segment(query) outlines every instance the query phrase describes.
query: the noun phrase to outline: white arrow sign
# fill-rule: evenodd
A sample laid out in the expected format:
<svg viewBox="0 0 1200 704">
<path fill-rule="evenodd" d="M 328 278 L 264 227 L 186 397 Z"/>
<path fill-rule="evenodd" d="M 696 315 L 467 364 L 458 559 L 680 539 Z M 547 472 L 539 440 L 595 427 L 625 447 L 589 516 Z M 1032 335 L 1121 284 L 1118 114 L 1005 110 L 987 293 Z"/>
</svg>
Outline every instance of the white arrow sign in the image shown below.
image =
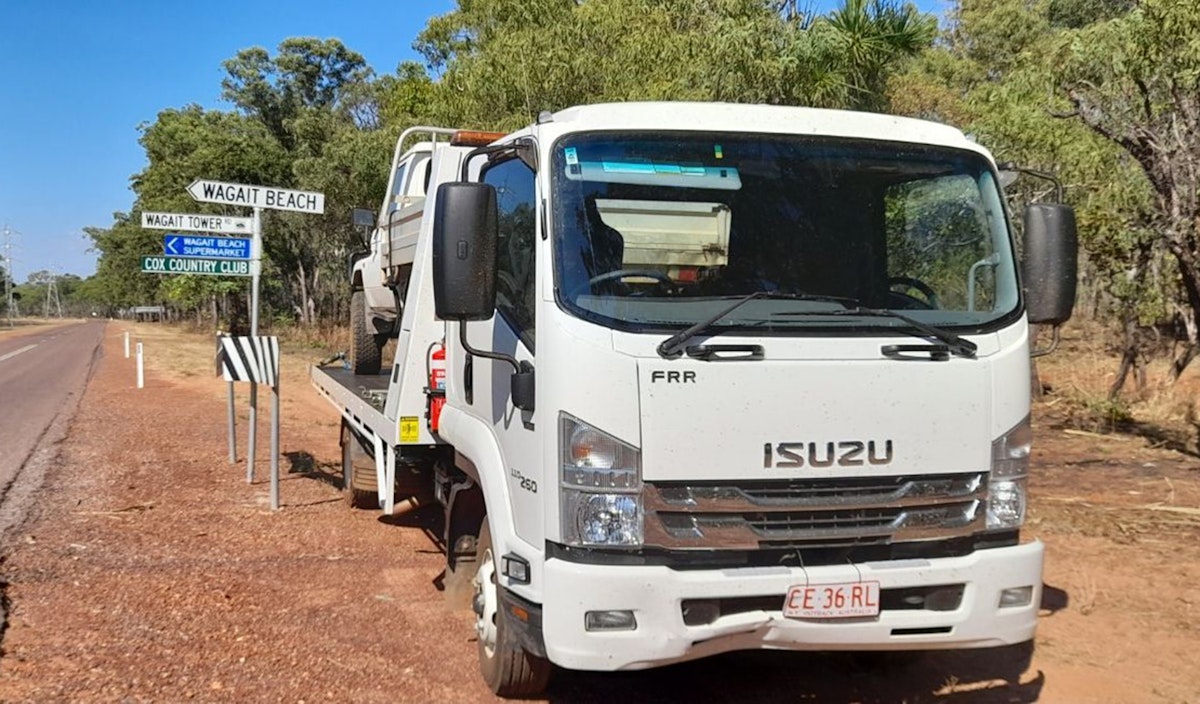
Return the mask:
<svg viewBox="0 0 1200 704">
<path fill-rule="evenodd" d="M 142 212 L 142 227 L 148 229 L 181 230 L 250 236 L 253 232 L 253 219 L 248 217 L 238 217 L 196 214 L 152 212 Z"/>
<path fill-rule="evenodd" d="M 292 211 L 316 214 L 324 214 L 324 194 L 320 193 L 270 187 L 220 182 L 197 179 L 188 186 L 187 191 L 197 201 Z"/>
</svg>

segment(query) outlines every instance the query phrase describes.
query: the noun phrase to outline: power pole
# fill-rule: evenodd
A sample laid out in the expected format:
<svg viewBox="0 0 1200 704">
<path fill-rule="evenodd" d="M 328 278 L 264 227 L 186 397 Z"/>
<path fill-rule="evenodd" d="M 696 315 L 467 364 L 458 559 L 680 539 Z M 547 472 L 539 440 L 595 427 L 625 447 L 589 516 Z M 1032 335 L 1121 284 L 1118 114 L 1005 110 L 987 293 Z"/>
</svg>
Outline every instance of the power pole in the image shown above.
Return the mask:
<svg viewBox="0 0 1200 704">
<path fill-rule="evenodd" d="M 61 319 L 63 317 L 63 313 L 57 285 L 58 274 L 51 273 L 47 286 L 47 293 L 44 308 L 43 317 L 47 318 L 51 317 L 52 310 L 57 311 L 57 317 Z"/>
<path fill-rule="evenodd" d="M 6 314 L 9 328 L 14 327 L 13 320 L 12 272 L 11 241 L 11 231 L 6 224 L 3 229 L 5 254 L 5 284 L 6 306 Z"/>
</svg>

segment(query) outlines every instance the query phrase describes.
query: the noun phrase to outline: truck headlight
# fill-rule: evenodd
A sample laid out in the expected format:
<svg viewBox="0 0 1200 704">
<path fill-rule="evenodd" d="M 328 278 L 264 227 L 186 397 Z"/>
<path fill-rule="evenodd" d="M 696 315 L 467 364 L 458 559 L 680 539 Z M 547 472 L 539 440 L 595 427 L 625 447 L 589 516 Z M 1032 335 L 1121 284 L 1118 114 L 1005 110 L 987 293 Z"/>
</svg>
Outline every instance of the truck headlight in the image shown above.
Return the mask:
<svg viewBox="0 0 1200 704">
<path fill-rule="evenodd" d="M 1016 426 L 993 442 L 987 515 L 987 530 L 999 530 L 1017 528 L 1023 524 L 1027 505 L 1027 479 L 1032 439 L 1032 430 L 1030 420 L 1028 416 Z"/>
<path fill-rule="evenodd" d="M 643 520 L 639 450 L 565 413 L 560 413 L 560 454 L 561 476 L 560 509 L 562 536 L 565 543 L 573 546 L 637 547 L 643 543 Z"/>
</svg>

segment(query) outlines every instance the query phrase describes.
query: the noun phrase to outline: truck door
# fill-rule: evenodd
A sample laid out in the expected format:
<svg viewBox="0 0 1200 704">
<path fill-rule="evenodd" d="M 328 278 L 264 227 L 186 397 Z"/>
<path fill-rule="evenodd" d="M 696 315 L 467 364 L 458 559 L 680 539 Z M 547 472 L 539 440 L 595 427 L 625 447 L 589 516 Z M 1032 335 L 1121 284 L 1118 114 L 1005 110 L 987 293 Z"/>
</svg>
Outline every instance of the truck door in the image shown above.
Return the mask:
<svg viewBox="0 0 1200 704">
<path fill-rule="evenodd" d="M 467 323 L 468 340 L 473 347 L 503 352 L 535 365 L 536 220 L 535 173 L 517 157 L 488 164 L 480 179 L 496 188 L 498 211 L 497 284 L 496 313 L 491 320 Z M 473 396 L 471 411 L 492 425 L 499 441 L 518 535 L 535 545 L 542 540 L 541 511 L 537 503 L 544 486 L 541 454 L 534 429 L 534 414 L 516 409 L 510 398 L 511 364 L 477 357 L 472 360 Z"/>
</svg>

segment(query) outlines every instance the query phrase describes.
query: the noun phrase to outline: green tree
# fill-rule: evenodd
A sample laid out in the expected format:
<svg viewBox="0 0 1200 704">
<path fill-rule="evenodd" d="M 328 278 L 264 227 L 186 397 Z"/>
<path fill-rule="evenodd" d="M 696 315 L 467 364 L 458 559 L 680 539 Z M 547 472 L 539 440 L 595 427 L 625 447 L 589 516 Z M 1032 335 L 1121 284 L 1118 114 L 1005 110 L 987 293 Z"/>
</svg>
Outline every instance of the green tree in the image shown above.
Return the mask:
<svg viewBox="0 0 1200 704">
<path fill-rule="evenodd" d="M 192 210 L 246 214 L 235 209 L 194 204 L 183 189 L 197 178 L 318 190 L 327 194 L 324 217 L 272 212 L 264 213 L 265 298 L 274 310 L 310 323 L 346 310 L 345 256 L 359 244 L 347 217 L 352 206 L 373 206 L 383 198 L 392 143 L 401 129 L 419 123 L 457 124 L 488 128 L 514 128 L 530 122 L 538 112 L 583 103 L 634 99 L 713 100 L 885 109 L 885 81 L 933 37 L 935 21 L 891 0 L 850 0 L 829 16 L 813 16 L 779 0 L 462 0 L 452 12 L 432 19 L 415 43 L 429 66 L 402 63 L 394 74 L 377 79 L 362 57 L 335 39 L 289 38 L 273 54 L 260 47 L 245 49 L 224 63 L 222 94 L 234 110 L 204 110 L 196 106 L 161 111 L 154 123 L 141 126 L 148 166 L 131 179 L 137 197 L 129 214 L 117 214 L 111 227 L 87 230 L 100 256 L 97 274 L 79 285 L 80 294 L 109 308 L 164 301 L 189 311 L 237 298 L 238 282 L 140 275 L 138 258 L 160 250 L 162 233 L 141 230 L 136 221 L 144 210 Z"/>
<path fill-rule="evenodd" d="M 139 142 L 146 153 L 147 167 L 132 178 L 132 187 L 137 197 L 138 210 L 188 211 L 220 212 L 221 206 L 198 204 L 186 193 L 186 188 L 196 177 L 234 182 L 273 184 L 290 180 L 288 154 L 268 128 L 257 119 L 229 112 L 206 110 L 194 105 L 181 109 L 162 110 L 153 123 L 141 125 Z"/>
<path fill-rule="evenodd" d="M 1132 11 L 1115 19 L 1102 21 L 1065 33 L 1058 45 L 1054 76 L 1073 108 L 1074 117 L 1102 139 L 1120 148 L 1144 174 L 1153 192 L 1152 226 L 1157 243 L 1174 259 L 1185 298 L 1178 309 L 1186 329 L 1188 343 L 1172 363 L 1172 375 L 1176 379 L 1200 352 L 1200 6 L 1185 0 L 1144 0 Z"/>
<path fill-rule="evenodd" d="M 1118 147 L 1075 119 L 1062 119 L 1072 108 L 1054 73 L 1061 60 L 1060 45 L 1072 25 L 1088 26 L 1128 12 L 1122 0 L 1104 0 L 1083 5 L 1065 0 L 964 0 L 953 10 L 943 40 L 888 84 L 892 106 L 900 113 L 956 124 L 988 146 L 999 159 L 1057 174 L 1066 186 L 1066 199 L 1077 208 L 1083 253 L 1079 310 L 1111 321 L 1121 342 L 1122 366 L 1112 392 L 1118 392 L 1133 361 L 1141 359 L 1142 327 L 1168 318 L 1174 294 L 1173 280 L 1164 274 L 1163 251 L 1153 246 L 1152 199 L 1148 181 L 1135 163 Z M 1023 179 L 1009 190 L 1013 206 L 1054 197 L 1053 189 L 1043 182 Z"/>
<path fill-rule="evenodd" d="M 140 229 L 141 211 L 170 211 L 242 214 L 230 208 L 195 203 L 186 192 L 187 185 L 199 177 L 233 182 L 274 184 L 285 178 L 288 168 L 286 153 L 261 122 L 241 115 L 191 106 L 161 111 L 153 123 L 142 125 L 140 142 L 147 156 L 147 167 L 131 179 L 136 198 L 133 214 L 115 214 L 112 228 L 89 228 L 84 231 L 93 239 L 93 249 L 99 253 L 97 271 L 84 291 L 107 311 L 131 306 L 167 303 L 191 311 L 218 299 L 233 305 L 241 305 L 235 293 L 243 284 L 207 277 L 168 277 L 140 272 L 140 257 L 162 252 L 162 231 Z M 186 284 L 178 284 L 175 279 L 192 279 Z"/>
<path fill-rule="evenodd" d="M 94 249 L 100 254 L 97 261 L 97 272 L 90 278 L 86 289 L 90 298 L 110 312 L 131 306 L 157 304 L 163 301 L 159 290 L 160 276 L 140 274 L 140 257 L 161 250 L 161 232 L 144 230 L 140 226 L 140 221 L 135 221 L 123 213 L 115 213 L 113 225 L 108 228 L 87 227 L 83 230 L 92 240 Z"/>
<path fill-rule="evenodd" d="M 430 111 L 442 122 L 493 128 L 512 128 L 531 122 L 541 110 L 555 110 L 575 104 L 631 100 L 709 100 L 882 109 L 881 90 L 887 75 L 934 38 L 936 21 L 908 6 L 880 1 L 851 0 L 830 16 L 808 17 L 765 0 L 618 0 L 578 3 L 567 0 L 463 0 L 455 11 L 431 20 L 415 44 L 438 77 Z"/>
<path fill-rule="evenodd" d="M 289 150 L 297 146 L 292 121 L 305 109 L 337 109 L 348 107 L 344 100 L 348 87 L 368 82 L 373 73 L 361 55 L 348 49 L 338 39 L 285 38 L 274 57 L 261 47 L 245 49 L 223 64 L 228 75 L 222 82 L 222 97 L 236 106 L 238 110 L 257 119 Z"/>
<path fill-rule="evenodd" d="M 815 23 L 810 31 L 824 31 L 832 36 L 828 48 L 832 52 L 824 61 L 838 67 L 846 88 L 845 107 L 867 110 L 884 111 L 887 107 L 886 83 L 899 59 L 917 54 L 931 44 L 937 33 L 936 19 L 929 15 L 918 14 L 912 5 L 898 5 L 877 0 L 845 0 L 843 5 Z"/>
<path fill-rule="evenodd" d="M 222 84 L 224 98 L 234 104 L 242 115 L 266 128 L 282 150 L 286 171 L 277 181 L 250 181 L 326 192 L 326 214 L 322 216 L 270 213 L 264 220 L 264 248 L 276 270 L 290 283 L 280 290 L 285 304 L 303 324 L 315 322 L 322 309 L 328 314 L 338 311 L 346 295 L 342 272 L 345 255 L 358 239 L 350 225 L 349 210 L 356 205 L 378 202 L 385 187 L 390 137 L 381 130 L 379 89 L 371 84 L 373 74 L 361 55 L 346 48 L 336 39 L 291 38 L 282 42 L 274 58 L 261 48 L 245 49 L 224 64 L 228 75 Z"/>
<path fill-rule="evenodd" d="M 327 193 L 325 217 L 264 212 L 264 307 L 312 323 L 321 313 L 337 315 L 348 295 L 344 282 L 345 255 L 358 237 L 349 226 L 350 207 L 378 202 L 385 186 L 392 134 L 382 128 L 384 119 L 380 92 L 361 56 L 332 39 L 291 38 L 282 42 L 275 57 L 258 48 L 244 50 L 225 63 L 224 97 L 234 105 L 234 111 L 206 110 L 196 106 L 161 111 L 154 122 L 140 127 L 148 166 L 131 179 L 136 198 L 131 214 L 116 214 L 112 227 L 87 230 L 99 255 L 98 271 L 83 291 L 109 309 L 163 301 L 184 311 L 225 310 L 228 317 L 239 317 L 245 280 L 140 274 L 140 256 L 161 252 L 162 232 L 142 230 L 137 224 L 142 210 L 177 211 L 246 215 L 244 209 L 196 203 L 185 193 L 186 186 L 197 178 L 318 190 Z"/>
</svg>

